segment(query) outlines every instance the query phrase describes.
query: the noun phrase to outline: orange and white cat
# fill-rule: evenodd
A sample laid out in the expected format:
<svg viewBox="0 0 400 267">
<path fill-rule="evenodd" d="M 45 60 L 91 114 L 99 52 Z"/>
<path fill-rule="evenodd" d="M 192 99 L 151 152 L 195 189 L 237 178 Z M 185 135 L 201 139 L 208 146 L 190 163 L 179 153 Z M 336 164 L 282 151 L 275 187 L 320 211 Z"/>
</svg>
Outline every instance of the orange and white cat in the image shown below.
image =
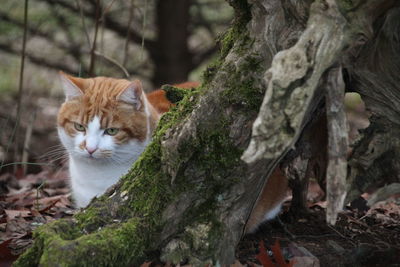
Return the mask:
<svg viewBox="0 0 400 267">
<path fill-rule="evenodd" d="M 127 173 L 131 166 L 138 158 L 149 142 L 161 114 L 167 111 L 173 104 L 168 101 L 163 90 L 158 90 L 146 95 L 143 90 L 141 83 L 137 80 L 131 82 L 127 80 L 102 77 L 83 79 L 60 73 L 61 78 L 66 98 L 60 109 L 58 116 L 58 133 L 61 141 L 68 153 L 72 195 L 77 207 L 85 207 L 93 197 L 101 195 L 123 175 Z M 286 195 L 287 185 L 287 179 L 280 170 L 276 169 L 267 182 L 246 226 L 246 232 L 252 232 L 264 221 L 276 216 Z M 183 88 L 191 88 L 199 85 L 194 82 L 188 82 L 177 86 Z"/>
<path fill-rule="evenodd" d="M 143 91 L 140 81 L 136 80 L 132 82 L 126 80 L 100 77 L 88 79 L 77 78 L 61 73 L 61 78 L 66 98 L 58 113 L 58 133 L 61 141 L 69 154 L 69 168 L 71 180 L 72 195 L 77 207 L 85 207 L 94 196 L 98 196 L 105 192 L 107 188 L 116 183 L 121 176 L 127 173 L 133 162 L 135 162 L 151 139 L 151 135 L 157 124 L 160 114 L 149 102 Z"/>
</svg>

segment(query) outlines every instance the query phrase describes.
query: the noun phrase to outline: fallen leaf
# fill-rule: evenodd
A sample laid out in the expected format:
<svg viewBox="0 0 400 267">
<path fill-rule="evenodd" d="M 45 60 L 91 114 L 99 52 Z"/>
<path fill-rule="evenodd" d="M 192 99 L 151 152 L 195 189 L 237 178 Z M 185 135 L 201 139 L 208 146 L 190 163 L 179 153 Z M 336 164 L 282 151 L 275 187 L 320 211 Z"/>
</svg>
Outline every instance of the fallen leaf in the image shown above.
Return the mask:
<svg viewBox="0 0 400 267">
<path fill-rule="evenodd" d="M 273 253 L 273 259 L 274 259 L 276 263 L 273 263 L 272 259 L 271 258 L 265 248 L 264 241 L 260 241 L 259 248 L 259 254 L 256 255 L 256 258 L 259 260 L 263 267 L 293 267 L 294 265 L 294 261 L 290 261 L 289 263 L 286 263 L 286 261 L 282 254 L 282 251 L 278 240 L 276 240 L 274 245 L 270 248 Z"/>
<path fill-rule="evenodd" d="M 282 267 L 289 267 L 293 266 L 293 263 L 286 263 L 286 262 L 282 254 L 282 253 L 279 241 L 277 240 L 276 240 L 274 245 L 271 248 L 271 249 L 273 253 L 274 258 L 277 264 L 277 266 Z"/>
<path fill-rule="evenodd" d="M 21 218 L 33 216 L 30 210 L 4 210 L 7 216 L 7 220 L 11 220 L 17 217 L 23 217 Z"/>
<path fill-rule="evenodd" d="M 272 261 L 267 252 L 265 248 L 265 245 L 263 240 L 261 240 L 259 244 L 259 252 L 256 256 L 256 257 L 260 263 L 261 263 L 263 267 L 275 267 L 275 265 Z"/>
<path fill-rule="evenodd" d="M 14 261 L 19 257 L 17 256 L 12 254 L 10 248 L 8 247 L 11 242 L 14 239 L 10 239 L 6 240 L 0 244 L 0 266 L 5 267 L 11 266 Z"/>
</svg>

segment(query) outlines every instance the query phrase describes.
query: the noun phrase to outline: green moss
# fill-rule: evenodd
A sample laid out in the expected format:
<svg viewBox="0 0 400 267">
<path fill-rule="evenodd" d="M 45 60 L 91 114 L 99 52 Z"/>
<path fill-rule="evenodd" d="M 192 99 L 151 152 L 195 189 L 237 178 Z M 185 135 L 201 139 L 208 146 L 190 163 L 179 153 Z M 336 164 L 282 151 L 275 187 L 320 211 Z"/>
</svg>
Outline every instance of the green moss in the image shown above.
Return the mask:
<svg viewBox="0 0 400 267">
<path fill-rule="evenodd" d="M 263 81 L 257 80 L 253 76 L 252 74 L 260 71 L 260 68 L 264 68 L 263 62 L 259 56 L 253 55 L 248 55 L 242 59 L 242 64 L 236 68 L 232 67 L 227 71 L 231 73 L 231 78 L 227 81 L 226 88 L 222 93 L 223 98 L 226 105 L 238 105 L 244 107 L 243 111 L 244 110 L 257 112 L 262 102 L 264 95 L 265 91 L 265 87 L 261 85 L 263 85 Z"/>
<path fill-rule="evenodd" d="M 69 241 L 63 241 L 63 239 L 68 240 L 72 240 L 82 235 L 71 220 L 58 220 L 38 228 L 33 234 L 33 238 L 35 239 L 33 246 L 28 249 L 12 266 L 38 266 L 40 261 L 44 258 L 37 255 L 45 255 L 41 254 L 48 249 L 49 244 L 53 244 L 54 241 L 62 241 L 66 243 Z M 49 266 L 52 264 L 46 264 L 43 266 Z"/>
<path fill-rule="evenodd" d="M 242 42 L 246 42 L 250 40 L 246 32 L 246 27 L 247 23 L 251 20 L 250 8 L 246 0 L 234 0 L 228 1 L 230 5 L 234 7 L 235 11 L 235 18 L 231 27 L 220 37 L 217 40 L 220 46 L 220 56 L 216 59 L 208 66 L 203 74 L 203 84 L 208 84 L 212 79 L 217 71 L 221 66 L 225 58 L 233 47 L 237 40 L 242 40 Z"/>
<path fill-rule="evenodd" d="M 145 244 L 143 235 L 137 229 L 138 219 L 134 218 L 122 224 L 108 226 L 100 231 L 90 235 L 84 235 L 72 241 L 65 241 L 52 234 L 52 238 L 47 240 L 48 243 L 39 263 L 45 265 L 58 262 L 61 258 L 64 266 L 128 266 L 134 258 L 144 258 L 145 247 L 140 244 Z M 132 240 L 132 236 L 135 236 L 135 240 Z M 78 249 L 71 249 L 73 248 L 80 248 Z M 79 261 L 76 259 L 82 259 Z"/>
<path fill-rule="evenodd" d="M 207 67 L 202 76 L 203 82 L 203 84 L 209 84 L 209 83 L 214 77 L 218 69 L 219 69 L 223 62 L 219 56 L 218 58 L 214 59 Z"/>
<path fill-rule="evenodd" d="M 33 237 L 35 241 L 32 246 L 28 250 L 24 252 L 23 256 L 19 257 L 13 264 L 14 267 L 22 266 L 27 267 L 38 267 L 40 258 L 41 257 L 37 256 L 42 254 L 44 242 L 40 236 L 37 231 L 35 231 Z"/>
<path fill-rule="evenodd" d="M 166 92 L 166 96 L 168 100 L 175 104 L 183 100 L 184 96 L 190 92 L 190 89 L 185 89 L 176 87 L 169 85 L 163 85 L 161 89 L 162 89 Z"/>
<path fill-rule="evenodd" d="M 252 45 L 253 40 L 249 36 L 246 27 L 251 18 L 250 8 L 246 0 L 241 0 L 237 1 L 229 1 L 234 8 L 237 14 L 232 27 L 221 37 L 219 41 L 221 48 L 220 58 L 216 60 L 208 67 L 203 76 L 205 82 L 211 81 L 217 70 L 220 70 L 225 58 L 235 45 L 235 53 L 243 56 L 239 65 L 235 66 L 230 65 L 225 67 L 224 71 L 229 73 L 229 78 L 226 83 L 226 90 L 223 91 L 222 96 L 224 97 L 226 105 L 238 105 L 243 106 L 248 110 L 257 111 L 262 102 L 265 88 L 260 88 L 261 81 L 256 81 L 252 74 L 259 72 L 261 68 L 265 68 L 261 55 L 251 54 L 249 56 L 248 52 Z"/>
<path fill-rule="evenodd" d="M 107 224 L 108 220 L 107 221 L 108 216 L 102 216 L 101 208 L 97 206 L 90 206 L 90 207 L 79 213 L 75 216 L 79 224 L 79 229 L 84 229 L 88 232 L 92 232 L 96 230 L 103 225 Z"/>
<path fill-rule="evenodd" d="M 65 220 L 58 221 L 54 223 L 38 229 L 34 234 L 35 242 L 33 246 L 21 257 L 14 264 L 14 266 L 53 266 L 57 263 L 61 262 L 61 266 L 129 266 L 133 262 L 140 262 L 145 260 L 145 252 L 149 247 L 147 235 L 138 227 L 139 223 L 139 219 L 133 218 L 124 223 L 109 225 L 97 232 L 90 235 L 82 235 L 71 240 L 65 240 L 60 228 L 60 222 L 65 224 Z M 70 229 L 77 228 L 75 224 Z M 131 236 L 135 236 L 134 241 Z"/>
<path fill-rule="evenodd" d="M 361 3 L 362 5 L 364 1 L 360 0 L 340 0 L 342 1 L 337 1 L 337 3 L 339 7 L 340 11 L 344 12 L 345 13 L 352 10 L 356 9 Z"/>
</svg>

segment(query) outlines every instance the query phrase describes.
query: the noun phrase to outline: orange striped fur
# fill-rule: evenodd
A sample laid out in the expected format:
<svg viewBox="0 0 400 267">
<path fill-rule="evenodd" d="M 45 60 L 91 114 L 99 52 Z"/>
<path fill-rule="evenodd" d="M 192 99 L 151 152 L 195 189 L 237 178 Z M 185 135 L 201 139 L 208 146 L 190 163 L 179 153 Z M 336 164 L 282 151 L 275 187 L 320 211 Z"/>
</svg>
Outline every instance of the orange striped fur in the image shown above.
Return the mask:
<svg viewBox="0 0 400 267">
<path fill-rule="evenodd" d="M 83 96 L 72 101 L 65 102 L 61 107 L 58 117 L 58 125 L 64 128 L 69 135 L 73 136 L 76 131 L 73 126 L 73 122 L 78 122 L 85 125 L 96 115 L 101 117 L 101 125 L 103 129 L 113 127 L 122 129 L 115 138 L 120 143 L 126 142 L 130 138 L 135 138 L 140 140 L 144 140 L 146 133 L 145 117 L 142 111 L 144 104 L 140 110 L 136 111 L 130 106 L 118 101 L 117 97 L 127 88 L 131 82 L 127 80 L 104 77 L 100 77 L 84 79 L 62 74 L 74 83 L 78 87 L 82 90 Z M 166 98 L 166 94 L 164 90 L 158 89 L 146 95 L 148 102 L 155 108 L 151 110 L 153 118 L 153 123 L 150 128 L 154 130 L 159 115 L 168 111 L 173 104 Z M 185 82 L 184 83 L 173 85 L 180 88 L 193 88 L 199 86 L 199 82 Z"/>
<path fill-rule="evenodd" d="M 83 93 L 82 97 L 76 98 L 70 101 L 65 102 L 61 107 L 58 117 L 58 125 L 64 128 L 69 135 L 73 136 L 76 132 L 73 123 L 77 122 L 83 125 L 87 125 L 90 120 L 95 116 L 101 117 L 101 127 L 105 129 L 112 127 L 122 129 L 115 137 L 116 143 L 125 143 L 131 138 L 135 138 L 142 141 L 145 139 L 147 128 L 145 115 L 143 112 L 144 104 L 139 110 L 135 110 L 132 106 L 118 100 L 117 98 L 127 87 L 131 82 L 126 80 L 100 77 L 85 79 L 68 76 L 66 77 L 81 89 Z M 151 127 L 152 131 L 155 128 L 159 114 L 155 109 L 150 109 L 153 118 Z"/>
</svg>

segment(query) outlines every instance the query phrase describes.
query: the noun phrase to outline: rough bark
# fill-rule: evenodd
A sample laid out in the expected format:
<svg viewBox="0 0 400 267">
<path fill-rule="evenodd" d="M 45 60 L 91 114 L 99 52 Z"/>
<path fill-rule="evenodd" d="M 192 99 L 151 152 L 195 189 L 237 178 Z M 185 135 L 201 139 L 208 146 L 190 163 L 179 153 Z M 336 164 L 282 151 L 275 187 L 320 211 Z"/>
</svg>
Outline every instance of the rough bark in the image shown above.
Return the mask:
<svg viewBox="0 0 400 267">
<path fill-rule="evenodd" d="M 265 74 L 265 80 L 268 86 L 259 114 L 253 126 L 252 138 L 250 144 L 241 158 L 251 165 L 263 159 L 272 160 L 287 152 L 291 148 L 295 146 L 304 127 L 309 120 L 310 110 L 318 103 L 313 101 L 315 94 L 322 82 L 321 78 L 324 72 L 336 62 L 344 61 L 348 62 L 351 55 L 372 36 L 370 30 L 375 21 L 389 9 L 395 5 L 395 1 L 363 1 L 349 3 L 345 1 L 326 0 L 314 2 L 310 9 L 310 17 L 306 28 L 295 45 L 289 49 L 281 51 L 274 57 L 271 68 Z M 337 201 L 328 202 L 329 220 L 332 224 L 339 209 Z M 336 184 L 337 188 L 345 187 L 344 178 L 346 172 L 341 171 L 341 184 Z M 341 131 L 329 132 L 335 135 L 330 139 L 341 139 Z M 341 199 L 343 199 L 344 190 L 340 189 L 342 193 Z M 343 162 L 339 165 L 343 166 L 347 162 Z"/>
<path fill-rule="evenodd" d="M 400 70 L 400 9 L 398 1 L 395 7 L 391 9 L 385 14 L 375 11 L 379 16 L 369 29 L 368 35 L 369 39 L 364 46 L 354 52 L 347 63 L 350 79 L 350 88 L 360 93 L 372 115 L 370 119 L 370 126 L 362 132 L 362 137 L 356 145 L 349 161 L 349 187 L 346 201 L 352 201 L 367 189 L 380 187 L 386 184 L 400 182 L 400 162 L 399 158 L 400 148 L 400 94 L 399 90 L 400 78 L 398 74 Z M 381 5 L 388 4 L 383 1 Z"/>
<path fill-rule="evenodd" d="M 261 0 L 257 1 L 231 0 L 236 12 L 235 23 L 223 38 L 220 58 L 206 71 L 204 82 L 199 90 L 188 93 L 175 110 L 164 115 L 152 142 L 127 175 L 115 186 L 70 220 L 60 220 L 40 228 L 35 233 L 35 243 L 17 262 L 15 266 L 53 265 L 57 263 L 63 266 L 122 266 L 139 265 L 147 259 L 159 258 L 175 263 L 186 261 L 196 265 L 213 264 L 228 264 L 233 262 L 235 247 L 239 241 L 246 221 L 268 175 L 279 161 L 295 145 L 320 102 L 318 96 L 323 87 L 322 74 L 343 56 L 360 32 L 365 33 L 376 19 L 376 11 L 382 16 L 394 2 L 373 0 L 350 2 L 346 1 L 318 0 L 310 6 L 310 1 Z M 253 139 L 244 157 L 249 164 L 239 159 L 250 141 L 252 124 L 262 104 L 259 116 L 253 128 Z"/>
<path fill-rule="evenodd" d="M 345 87 L 342 75 L 342 71 L 341 67 L 336 67 L 328 71 L 327 84 L 327 92 L 326 103 L 327 107 L 328 139 L 328 161 L 326 183 L 327 181 L 327 186 L 326 190 L 327 194 L 327 200 L 329 204 L 326 211 L 327 222 L 334 226 L 336 222 L 338 212 L 342 210 L 346 194 L 347 161 L 348 139 L 347 120 L 344 108 L 344 99 Z"/>
</svg>

